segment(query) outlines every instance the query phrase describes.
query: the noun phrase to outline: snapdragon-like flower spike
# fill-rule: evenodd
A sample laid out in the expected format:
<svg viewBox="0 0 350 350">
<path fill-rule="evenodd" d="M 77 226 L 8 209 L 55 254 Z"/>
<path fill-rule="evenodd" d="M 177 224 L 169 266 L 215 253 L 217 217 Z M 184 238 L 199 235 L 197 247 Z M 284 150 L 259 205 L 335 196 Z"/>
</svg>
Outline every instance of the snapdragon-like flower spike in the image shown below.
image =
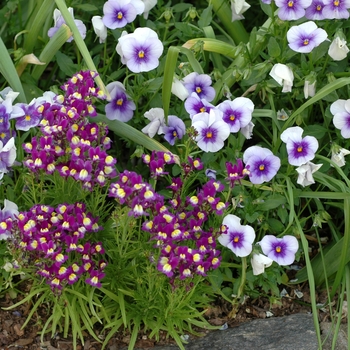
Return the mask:
<svg viewBox="0 0 350 350">
<path fill-rule="evenodd" d="M 295 259 L 295 255 L 298 249 L 298 243 L 297 239 L 293 236 L 287 235 L 282 238 L 278 238 L 271 235 L 267 235 L 263 237 L 260 243 L 263 253 L 269 258 L 278 263 L 278 264 L 283 266 L 292 264 Z"/>
<path fill-rule="evenodd" d="M 286 143 L 287 150 L 288 154 L 288 162 L 292 165 L 299 166 L 306 163 L 311 160 L 315 158 L 315 153 L 318 148 L 318 142 L 316 138 L 312 136 L 306 136 L 302 139 L 303 129 L 299 126 L 287 128 L 281 135 L 281 140 Z"/>
</svg>

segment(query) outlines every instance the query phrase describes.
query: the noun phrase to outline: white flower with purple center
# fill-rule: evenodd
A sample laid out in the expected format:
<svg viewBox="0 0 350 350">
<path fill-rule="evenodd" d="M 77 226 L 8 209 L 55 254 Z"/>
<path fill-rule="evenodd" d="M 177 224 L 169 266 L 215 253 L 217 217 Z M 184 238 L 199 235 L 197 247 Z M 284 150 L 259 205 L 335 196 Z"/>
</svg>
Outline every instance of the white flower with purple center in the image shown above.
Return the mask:
<svg viewBox="0 0 350 350">
<path fill-rule="evenodd" d="M 317 150 L 319 145 L 317 139 L 312 136 L 308 136 L 302 137 L 303 131 L 301 127 L 297 126 L 288 128 L 280 135 L 281 139 L 286 145 L 287 150 L 288 154 L 288 161 L 291 165 L 298 166 L 305 164 L 313 159 Z"/>
<path fill-rule="evenodd" d="M 108 0 L 103 7 L 103 11 L 104 15 L 102 19 L 103 22 L 106 27 L 112 29 L 121 28 L 134 21 L 137 15 L 142 14 L 145 8 L 144 3 L 140 0 Z"/>
<path fill-rule="evenodd" d="M 286 65 L 278 63 L 274 65 L 269 74 L 279 85 L 283 86 L 282 92 L 291 92 L 293 84 L 294 79 L 294 75 L 292 70 Z"/>
<path fill-rule="evenodd" d="M 288 30 L 287 35 L 288 44 L 290 48 L 294 51 L 302 53 L 310 53 L 314 48 L 318 46 L 327 39 L 327 33 L 323 28 L 318 28 L 316 24 L 312 21 L 308 21 L 297 26 L 293 26 Z"/>
<path fill-rule="evenodd" d="M 163 128 L 162 129 L 165 135 L 164 136 L 165 140 L 168 141 L 170 145 L 174 145 L 176 139 L 182 139 L 186 131 L 186 127 L 184 122 L 178 117 L 174 115 L 169 115 L 168 118 L 168 126 L 163 126 Z"/>
<path fill-rule="evenodd" d="M 224 141 L 228 138 L 230 134 L 230 130 L 228 126 L 222 119 L 222 112 L 216 109 L 211 109 L 209 113 L 200 113 L 193 116 L 192 121 L 192 127 L 196 129 L 198 135 L 195 139 L 199 148 L 206 152 L 216 152 L 221 149 L 224 145 Z"/>
<path fill-rule="evenodd" d="M 117 53 L 122 57 L 122 63 L 126 63 L 127 67 L 134 73 L 146 72 L 155 69 L 159 64 L 159 58 L 163 52 L 163 44 L 158 38 L 158 36 L 156 32 L 149 28 L 145 27 L 146 28 L 138 28 L 131 34 L 124 34 L 118 39 L 118 43 L 116 49 Z"/>
<path fill-rule="evenodd" d="M 205 99 L 201 99 L 196 93 L 192 92 L 190 96 L 186 99 L 184 106 L 185 106 L 185 110 L 189 113 L 191 119 L 192 119 L 194 115 L 200 113 L 205 113 L 203 112 L 209 113 L 211 109 L 215 108 L 215 106 L 213 105 Z"/>
<path fill-rule="evenodd" d="M 129 98 L 128 94 L 127 94 L 123 84 L 119 82 L 112 82 L 106 86 L 106 87 L 110 94 L 111 98 L 110 102 L 105 106 L 106 117 L 111 120 L 118 120 L 123 122 L 127 122 L 133 117 L 134 111 L 136 107 L 135 103 L 131 100 Z"/>
<path fill-rule="evenodd" d="M 252 119 L 252 114 L 254 109 L 254 105 L 252 101 L 248 98 L 244 97 L 239 97 L 231 101 L 227 100 L 219 104 L 217 108 L 223 112 L 223 120 L 228 124 L 230 128 L 230 132 L 233 133 L 238 132 L 242 128 L 246 127 Z"/>
<path fill-rule="evenodd" d="M 58 9 L 55 9 L 53 14 L 54 22 L 54 27 L 51 27 L 48 31 L 48 36 L 51 38 L 65 22 L 65 21 L 61 13 Z M 74 19 L 74 11 L 72 7 L 69 7 L 68 10 L 74 21 L 83 39 L 85 39 L 86 35 L 86 27 L 82 21 Z M 67 41 L 67 42 L 71 42 L 73 40 L 73 36 L 71 36 Z"/>
<path fill-rule="evenodd" d="M 346 100 L 342 99 L 339 99 L 331 104 L 330 109 L 330 111 L 333 115 L 333 123 L 335 127 L 341 131 L 341 135 L 345 138 L 350 138 L 350 99 Z"/>
<path fill-rule="evenodd" d="M 296 20 L 302 18 L 305 14 L 305 8 L 309 7 L 311 3 L 312 0 L 275 0 L 276 6 L 279 8 L 278 13 L 278 17 L 283 20 Z"/>
<path fill-rule="evenodd" d="M 282 266 L 289 265 L 293 263 L 295 259 L 295 255 L 299 248 L 298 241 L 294 236 L 287 235 L 282 238 L 278 238 L 272 235 L 267 235 L 263 237 L 260 243 L 263 253 L 269 258 L 276 262 Z"/>
<path fill-rule="evenodd" d="M 321 20 L 325 18 L 322 12 L 323 8 L 324 8 L 324 4 L 323 0 L 313 0 L 310 6 L 305 9 L 305 16 L 307 19 L 314 20 Z"/>
<path fill-rule="evenodd" d="M 235 215 L 229 214 L 223 220 L 222 224 L 227 227 L 227 231 L 218 237 L 218 241 L 224 246 L 228 248 L 234 252 L 238 257 L 246 257 L 251 253 L 252 249 L 252 245 L 256 237 L 254 229 L 248 225 L 241 225 L 240 223 L 241 219 Z"/>
<path fill-rule="evenodd" d="M 272 153 L 269 149 L 258 146 L 251 146 L 244 151 L 243 157 L 243 161 L 245 164 L 245 168 L 249 170 L 249 174 L 250 180 L 253 184 L 261 184 L 270 181 L 277 173 L 280 167 L 281 163 L 280 159 Z"/>
<path fill-rule="evenodd" d="M 349 17 L 349 13 L 348 9 L 350 8 L 350 0 L 323 0 L 325 5 L 322 11 L 322 13 L 325 19 L 348 19 Z"/>
<path fill-rule="evenodd" d="M 212 82 L 212 81 L 209 75 L 205 74 L 198 74 L 197 72 L 193 72 L 184 77 L 183 79 L 183 83 L 187 90 L 188 90 L 189 94 L 196 93 L 200 99 L 204 99 L 209 102 L 211 102 L 215 97 L 215 89 L 211 86 Z"/>
</svg>

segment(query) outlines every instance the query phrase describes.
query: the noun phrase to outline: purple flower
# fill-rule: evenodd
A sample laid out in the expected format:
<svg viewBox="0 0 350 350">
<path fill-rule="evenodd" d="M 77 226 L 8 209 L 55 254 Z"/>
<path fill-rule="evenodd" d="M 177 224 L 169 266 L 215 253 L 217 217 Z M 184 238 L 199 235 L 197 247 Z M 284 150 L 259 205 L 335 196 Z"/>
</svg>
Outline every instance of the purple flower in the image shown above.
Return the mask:
<svg viewBox="0 0 350 350">
<path fill-rule="evenodd" d="M 19 106 L 23 111 L 23 115 L 20 117 L 16 118 L 16 124 L 15 126 L 17 130 L 27 131 L 31 128 L 38 126 L 42 117 L 40 112 L 38 111 L 38 107 L 36 103 L 35 103 L 27 105 L 28 104 L 20 104 L 16 105 Z"/>
<path fill-rule="evenodd" d="M 322 12 L 323 8 L 324 8 L 324 4 L 323 0 L 313 0 L 310 6 L 305 9 L 305 16 L 307 19 L 314 20 L 321 20 L 325 18 Z"/>
<path fill-rule="evenodd" d="M 185 133 L 186 129 L 186 127 L 184 123 L 181 119 L 176 116 L 172 115 L 168 115 L 168 126 L 165 126 L 162 128 L 165 135 L 164 136 L 165 140 L 169 142 L 170 145 L 174 145 L 176 139 L 182 139 Z"/>
<path fill-rule="evenodd" d="M 212 86 L 211 88 L 212 81 L 209 75 L 205 74 L 199 74 L 195 72 L 192 72 L 183 79 L 184 86 L 185 86 L 189 93 L 190 94 L 195 92 L 200 99 L 204 99 L 209 102 L 211 102 L 215 97 L 215 90 Z"/>
<path fill-rule="evenodd" d="M 228 175 L 226 179 L 230 182 L 230 187 L 232 187 L 233 188 L 236 182 L 240 183 L 240 180 L 244 178 L 245 176 L 249 174 L 249 170 L 248 169 L 244 167 L 242 160 L 238 158 L 236 164 L 234 165 L 230 162 L 226 162 L 226 167 L 227 175 Z"/>
<path fill-rule="evenodd" d="M 273 260 L 279 264 L 283 266 L 285 265 L 289 265 L 293 263 L 295 259 L 295 254 L 298 249 L 298 243 L 297 239 L 293 236 L 287 235 L 282 238 L 278 238 L 272 235 L 267 235 L 261 240 L 260 245 L 264 254 L 269 258 Z"/>
<path fill-rule="evenodd" d="M 48 36 L 51 38 L 65 22 L 65 21 L 61 13 L 58 9 L 55 9 L 53 14 L 54 22 L 54 27 L 51 27 L 48 31 Z M 86 27 L 82 21 L 74 19 L 74 12 L 73 8 L 69 7 L 68 10 L 71 15 L 72 16 L 77 27 L 83 39 L 85 39 L 86 35 Z M 71 36 L 67 41 L 67 42 L 71 42 L 73 40 L 73 36 Z"/>
<path fill-rule="evenodd" d="M 238 132 L 242 128 L 246 127 L 252 119 L 252 113 L 254 109 L 254 105 L 252 101 L 248 98 L 243 97 L 239 97 L 231 101 L 227 100 L 219 104 L 217 108 L 223 112 L 223 120 L 228 124 L 230 128 L 230 132 L 233 133 Z"/>
<path fill-rule="evenodd" d="M 118 82 L 112 82 L 106 86 L 107 90 L 110 92 L 111 100 L 105 107 L 106 117 L 111 120 L 117 120 L 125 122 L 129 121 L 133 116 L 136 106 L 134 102 L 130 100 L 128 95 L 122 83 Z"/>
<path fill-rule="evenodd" d="M 252 249 L 252 244 L 256 236 L 254 230 L 251 226 L 247 225 L 241 225 L 240 223 L 241 219 L 235 215 L 229 214 L 223 220 L 223 225 L 227 226 L 227 231 L 218 237 L 218 241 L 224 246 L 225 246 L 231 250 L 239 257 L 246 257 L 251 253 Z"/>
<path fill-rule="evenodd" d="M 249 171 L 250 181 L 254 184 L 261 184 L 270 181 L 277 173 L 280 167 L 281 162 L 279 158 L 272 153 L 269 149 L 258 146 L 252 146 L 247 148 L 243 155 L 243 161 L 246 165 L 246 167 Z"/>
<path fill-rule="evenodd" d="M 196 140 L 198 147 L 206 152 L 216 152 L 221 149 L 224 145 L 224 141 L 229 137 L 230 131 L 228 126 L 222 119 L 222 115 L 221 111 L 215 109 L 211 109 L 209 113 L 204 112 L 194 115 L 192 121 L 192 125 L 198 133 Z"/>
<path fill-rule="evenodd" d="M 209 168 L 205 170 L 205 175 L 210 179 L 216 180 L 216 176 L 217 172 L 216 170 L 210 169 Z"/>
<path fill-rule="evenodd" d="M 316 138 L 312 136 L 307 136 L 302 138 L 303 129 L 299 126 L 287 128 L 281 135 L 281 140 L 286 144 L 288 155 L 288 162 L 292 165 L 299 166 L 306 163 L 311 160 L 315 157 L 315 153 L 318 148 L 318 142 Z"/>
<path fill-rule="evenodd" d="M 280 19 L 285 20 L 296 20 L 302 18 L 305 14 L 305 8 L 306 8 L 311 5 L 311 0 L 274 0 L 278 8 L 279 6 L 278 16 Z"/>
<path fill-rule="evenodd" d="M 324 5 L 325 5 L 322 11 L 322 15 L 323 15 L 325 19 L 348 19 L 349 17 L 349 13 L 348 9 L 350 8 L 350 0 L 324 0 Z"/>
<path fill-rule="evenodd" d="M 297 26 L 293 26 L 288 30 L 287 35 L 288 44 L 290 48 L 294 51 L 302 53 L 310 53 L 314 48 L 318 46 L 327 39 L 327 33 L 324 29 L 318 28 L 316 24 L 312 21 L 308 21 Z"/>
<path fill-rule="evenodd" d="M 205 99 L 201 99 L 196 93 L 192 93 L 186 100 L 184 105 L 186 110 L 190 115 L 191 119 L 195 114 L 206 112 L 209 113 L 209 112 L 214 106 Z"/>
<path fill-rule="evenodd" d="M 350 99 L 346 100 L 342 99 L 340 99 L 334 102 L 333 102 L 330 108 L 330 111 L 333 115 L 333 123 L 335 127 L 341 131 L 341 135 L 345 138 L 350 138 Z"/>
<path fill-rule="evenodd" d="M 4 201 L 4 207 L 0 212 L 0 240 L 3 240 L 9 238 L 11 234 L 12 222 L 14 220 L 15 220 L 19 213 L 18 208 L 18 206 L 14 203 L 6 199 Z"/>
<path fill-rule="evenodd" d="M 0 177 L 2 177 L 3 173 L 7 173 L 10 169 L 9 168 L 13 166 L 15 162 L 16 154 L 16 147 L 14 143 L 14 139 L 13 137 L 9 139 L 9 141 L 4 145 L 0 140 Z"/>
<path fill-rule="evenodd" d="M 158 36 L 156 32 L 149 28 L 145 27 L 146 28 L 138 28 L 131 34 L 122 35 L 118 40 L 118 44 L 116 48 L 117 53 L 121 56 L 123 64 L 125 62 L 127 66 L 133 73 L 146 72 L 155 69 L 159 64 L 159 58 L 163 51 L 163 44 L 158 38 Z"/>
<path fill-rule="evenodd" d="M 108 0 L 103 7 L 103 11 L 104 15 L 102 19 L 103 22 L 106 27 L 112 29 L 121 28 L 134 21 L 137 15 L 139 15 L 143 13 L 145 7 L 144 3 L 140 0 Z"/>
</svg>

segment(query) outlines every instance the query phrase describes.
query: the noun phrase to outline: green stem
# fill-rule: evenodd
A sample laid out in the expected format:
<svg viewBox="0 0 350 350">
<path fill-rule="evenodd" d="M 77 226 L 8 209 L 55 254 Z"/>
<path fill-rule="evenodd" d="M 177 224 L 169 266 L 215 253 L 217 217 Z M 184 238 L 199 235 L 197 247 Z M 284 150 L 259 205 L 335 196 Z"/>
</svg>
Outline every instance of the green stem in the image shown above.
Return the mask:
<svg viewBox="0 0 350 350">
<path fill-rule="evenodd" d="M 242 297 L 240 296 L 243 295 L 246 281 L 246 277 L 247 263 L 247 259 L 246 257 L 242 257 L 242 269 L 241 280 L 240 285 L 238 289 L 236 300 L 238 300 Z"/>
</svg>

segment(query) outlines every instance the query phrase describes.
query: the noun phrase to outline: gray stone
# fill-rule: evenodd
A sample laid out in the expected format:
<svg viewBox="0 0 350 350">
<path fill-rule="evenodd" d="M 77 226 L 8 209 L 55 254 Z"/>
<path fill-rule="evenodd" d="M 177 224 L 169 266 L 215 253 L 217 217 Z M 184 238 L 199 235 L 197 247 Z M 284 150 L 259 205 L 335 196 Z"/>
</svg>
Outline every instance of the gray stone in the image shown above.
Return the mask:
<svg viewBox="0 0 350 350">
<path fill-rule="evenodd" d="M 321 322 L 320 326 L 322 334 L 322 340 L 326 340 L 323 346 L 323 350 L 331 350 L 332 348 L 333 336 L 333 328 L 332 323 L 328 322 Z M 348 324 L 341 324 L 337 337 L 335 346 L 334 350 L 348 350 L 347 326 L 347 325 Z"/>
</svg>

